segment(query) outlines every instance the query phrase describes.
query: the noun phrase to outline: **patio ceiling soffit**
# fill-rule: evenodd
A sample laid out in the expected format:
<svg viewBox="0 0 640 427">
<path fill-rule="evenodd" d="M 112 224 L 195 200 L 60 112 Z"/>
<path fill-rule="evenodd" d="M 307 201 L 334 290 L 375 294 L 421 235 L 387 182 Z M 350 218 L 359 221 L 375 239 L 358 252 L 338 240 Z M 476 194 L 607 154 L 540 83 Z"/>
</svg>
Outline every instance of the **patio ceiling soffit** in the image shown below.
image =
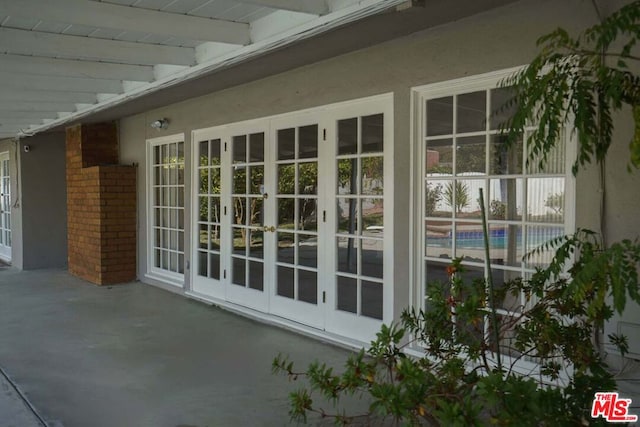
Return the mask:
<svg viewBox="0 0 640 427">
<path fill-rule="evenodd" d="M 406 4 L 407 0 L 115 0 L 104 1 L 83 0 L 1 0 L 0 6 L 0 138 L 27 136 L 78 120 L 125 102 L 241 62 L 354 21 Z"/>
</svg>

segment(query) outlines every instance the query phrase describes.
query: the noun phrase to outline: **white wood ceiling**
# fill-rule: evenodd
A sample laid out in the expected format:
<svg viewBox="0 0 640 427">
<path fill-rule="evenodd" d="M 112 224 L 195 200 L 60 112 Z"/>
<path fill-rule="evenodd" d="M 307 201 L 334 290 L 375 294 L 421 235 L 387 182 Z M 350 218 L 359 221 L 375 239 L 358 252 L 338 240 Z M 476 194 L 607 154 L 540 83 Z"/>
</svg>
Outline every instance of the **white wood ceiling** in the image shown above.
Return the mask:
<svg viewBox="0 0 640 427">
<path fill-rule="evenodd" d="M 65 0 L 0 0 L 0 138 L 29 135 L 82 118 L 132 99 L 238 63 L 294 42 L 403 4 L 408 0 Z"/>
</svg>

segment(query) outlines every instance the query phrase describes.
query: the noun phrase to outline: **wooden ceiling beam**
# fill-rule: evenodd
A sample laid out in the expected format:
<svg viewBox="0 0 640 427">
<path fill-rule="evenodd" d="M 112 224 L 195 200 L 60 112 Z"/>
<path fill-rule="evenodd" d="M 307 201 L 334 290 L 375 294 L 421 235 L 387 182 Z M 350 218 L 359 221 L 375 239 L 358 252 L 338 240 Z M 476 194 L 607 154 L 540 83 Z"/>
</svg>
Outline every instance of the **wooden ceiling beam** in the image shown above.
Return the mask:
<svg viewBox="0 0 640 427">
<path fill-rule="evenodd" d="M 42 57 L 19 55 L 0 54 L 0 72 L 9 72 L 25 74 L 44 75 L 68 77 L 137 81 L 150 82 L 154 80 L 154 71 L 152 66 L 148 65 L 144 66 L 137 65 L 110 63 L 96 61 L 70 60 Z"/>
<path fill-rule="evenodd" d="M 0 5 L 0 16 L 18 16 L 75 25 L 114 29 L 122 31 L 141 32 L 200 41 L 214 41 L 242 45 L 250 43 L 248 24 L 234 22 L 140 8 L 109 3 L 86 0 L 1 0 Z"/>
<path fill-rule="evenodd" d="M 317 15 L 322 15 L 326 14 L 330 11 L 328 6 L 326 0 L 240 0 L 240 2 L 249 4 L 277 9 L 300 12 Z"/>
<path fill-rule="evenodd" d="M 140 65 L 170 64 L 191 66 L 195 64 L 195 50 L 191 48 L 186 48 L 93 38 L 6 28 L 0 28 L 0 50 L 6 53 L 50 57 L 63 57 L 67 59 L 78 59 Z"/>
</svg>

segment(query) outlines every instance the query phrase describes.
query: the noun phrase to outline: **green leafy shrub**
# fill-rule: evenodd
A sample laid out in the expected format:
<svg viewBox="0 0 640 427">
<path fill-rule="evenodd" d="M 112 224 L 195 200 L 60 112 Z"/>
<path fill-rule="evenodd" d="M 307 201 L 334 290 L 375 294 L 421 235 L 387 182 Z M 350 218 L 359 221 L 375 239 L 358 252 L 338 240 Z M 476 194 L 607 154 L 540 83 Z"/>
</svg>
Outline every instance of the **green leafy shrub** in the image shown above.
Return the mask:
<svg viewBox="0 0 640 427">
<path fill-rule="evenodd" d="M 291 393 L 291 418 L 305 423 L 311 413 L 333 418 L 336 424 L 382 424 L 463 426 L 474 425 L 590 425 L 599 422 L 588 418 L 595 391 L 615 390 L 615 382 L 592 340 L 604 321 L 623 309 L 627 298 L 640 302 L 636 269 L 640 264 L 640 242 L 624 241 L 603 252 L 591 232 L 579 231 L 576 235 L 559 238 L 541 247 L 540 251 L 555 247 L 556 255 L 547 269 L 539 271 L 529 280 L 516 279 L 495 290 L 494 301 L 504 301 L 508 294 L 523 296 L 526 303 L 497 316 L 497 325 L 493 325 L 487 292 L 491 292 L 482 278 L 466 282 L 464 268 L 457 259 L 448 267 L 449 283 L 429 283 L 425 310 L 405 310 L 398 324 L 384 325 L 369 348 L 350 357 L 339 374 L 324 364 L 314 363 L 299 373 L 285 356 L 280 355 L 273 362 L 274 372 L 282 372 L 292 378 L 305 376 L 309 387 Z M 342 398 L 355 395 L 371 403 L 366 414 L 349 415 L 338 408 Z M 577 261 L 568 269 L 571 279 L 563 277 L 570 257 L 577 253 Z M 410 346 L 421 349 L 422 356 L 408 356 L 404 350 Z M 318 394 L 332 406 L 326 410 L 314 398 Z M 522 361 L 538 368 L 528 373 L 521 370 Z M 621 337 L 614 337 L 612 344 L 620 343 Z"/>
</svg>

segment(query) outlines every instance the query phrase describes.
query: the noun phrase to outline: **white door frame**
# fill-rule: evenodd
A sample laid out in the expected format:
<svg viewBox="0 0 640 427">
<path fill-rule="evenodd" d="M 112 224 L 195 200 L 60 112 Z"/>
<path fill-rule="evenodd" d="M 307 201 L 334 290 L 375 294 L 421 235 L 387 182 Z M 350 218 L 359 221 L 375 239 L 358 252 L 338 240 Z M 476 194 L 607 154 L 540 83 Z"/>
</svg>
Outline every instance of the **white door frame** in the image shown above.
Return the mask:
<svg viewBox="0 0 640 427">
<path fill-rule="evenodd" d="M 327 313 L 325 327 L 327 331 L 367 342 L 373 340 L 382 323 L 389 323 L 393 321 L 393 302 L 394 292 L 393 273 L 394 267 L 393 244 L 393 172 L 394 168 L 393 143 L 394 128 L 393 123 L 393 94 L 386 94 L 359 100 L 339 104 L 327 112 L 327 134 L 326 138 L 330 143 L 327 148 L 333 165 L 330 177 L 330 185 L 326 186 L 327 190 L 327 196 L 333 204 L 327 211 L 327 223 L 336 224 L 338 220 L 336 207 L 337 189 L 337 168 L 336 163 L 337 143 L 337 124 L 339 120 L 383 113 L 384 117 L 384 150 L 383 154 L 384 164 L 384 183 L 383 187 L 384 195 L 383 207 L 384 217 L 384 226 L 383 249 L 383 269 L 384 273 L 383 290 L 383 311 L 381 320 L 337 309 L 337 258 L 336 254 L 326 260 L 323 268 L 332 273 L 329 285 L 332 291 L 327 293 Z M 336 230 L 334 226 L 327 238 L 331 238 L 331 245 L 335 245 Z"/>
<path fill-rule="evenodd" d="M 10 163 L 10 157 L 9 152 L 0 153 L 0 242 L 0 259 L 10 262 L 12 258 L 11 239 L 12 239 L 11 224 L 11 207 L 12 209 L 11 192 Z"/>
<path fill-rule="evenodd" d="M 154 234 L 154 226 L 159 228 L 160 224 L 155 224 L 154 199 L 155 186 L 159 186 L 160 184 L 154 175 L 154 151 L 155 147 L 170 144 L 175 144 L 182 143 L 184 148 L 185 138 L 183 133 L 148 139 L 146 142 L 146 201 L 147 223 L 146 235 L 147 237 L 147 271 L 145 276 L 175 286 L 182 288 L 184 285 L 184 274 L 177 271 L 171 271 L 167 268 L 163 268 L 155 267 L 154 259 L 156 246 L 154 244 L 155 239 Z M 171 207 L 173 207 L 184 210 L 184 201 L 181 207 L 176 199 Z M 181 163 L 176 157 L 176 165 L 181 164 L 184 168 L 184 159 Z M 162 249 L 169 249 L 169 245 L 164 243 Z M 184 182 L 188 179 L 185 175 Z M 179 228 L 177 225 L 173 228 Z"/>
<path fill-rule="evenodd" d="M 268 290 L 271 286 L 264 271 L 267 267 L 268 251 L 264 250 L 266 246 L 263 240 L 263 277 L 262 290 L 253 289 L 249 286 L 244 287 L 232 284 L 233 272 L 233 248 L 234 244 L 232 230 L 233 224 L 233 174 L 234 170 L 232 137 L 260 133 L 264 133 L 263 164 L 267 165 L 271 161 L 267 147 L 267 141 L 269 132 L 268 123 L 262 120 L 232 124 L 226 127 L 222 141 L 225 148 L 222 154 L 222 181 L 221 203 L 223 207 L 222 228 L 221 259 L 222 270 L 226 272 L 225 285 L 225 299 L 230 302 L 263 312 L 269 312 L 269 295 Z M 251 189 L 247 188 L 244 194 L 249 194 Z M 265 218 L 265 224 L 271 220 Z M 249 206 L 245 206 L 245 210 L 249 210 Z M 252 262 L 248 258 L 246 262 Z M 257 258 L 255 262 L 261 262 Z M 263 203 L 266 201 L 263 196 Z M 245 230 L 250 232 L 250 228 Z M 268 232 L 263 232 L 264 236 Z"/>
<path fill-rule="evenodd" d="M 263 291 L 231 284 L 233 255 L 232 229 L 232 199 L 233 177 L 232 140 L 233 136 L 246 135 L 257 133 L 264 133 L 266 146 L 269 132 L 268 121 L 260 119 L 196 130 L 192 132 L 192 194 L 192 219 L 191 242 L 193 266 L 191 282 L 193 291 L 196 295 L 217 300 L 226 301 L 263 312 L 269 312 L 269 296 L 267 291 L 271 285 L 266 278 L 263 284 Z M 203 277 L 198 274 L 199 224 L 199 200 L 198 193 L 200 184 L 199 157 L 199 142 L 219 139 L 221 144 L 220 154 L 221 158 L 220 173 L 221 177 L 220 203 L 222 214 L 220 221 L 220 269 L 219 280 Z M 269 152 L 265 149 L 265 165 L 269 160 Z M 262 261 L 267 264 L 267 258 Z"/>
<path fill-rule="evenodd" d="M 191 227 L 189 231 L 191 252 L 191 275 L 190 280 L 192 292 L 204 298 L 210 298 L 217 300 L 224 301 L 226 296 L 222 275 L 222 266 L 220 270 L 219 280 L 211 278 L 203 277 L 199 275 L 199 267 L 200 231 L 199 217 L 200 205 L 200 175 L 201 171 L 200 166 L 200 142 L 217 140 L 216 145 L 220 144 L 220 155 L 224 157 L 223 140 L 227 126 L 220 126 L 192 131 L 191 138 Z M 209 258 L 209 251 L 204 255 Z"/>
<path fill-rule="evenodd" d="M 277 174 L 278 164 L 278 130 L 317 125 L 317 142 L 318 154 L 315 160 L 318 171 L 318 183 L 316 193 L 316 220 L 317 228 L 315 232 L 303 234 L 316 234 L 316 254 L 317 260 L 316 267 L 308 269 L 316 272 L 316 303 L 300 301 L 296 292 L 300 283 L 294 284 L 294 298 L 278 295 L 277 273 L 279 264 L 277 258 L 279 249 L 277 240 L 278 232 L 268 234 L 267 242 L 272 250 L 268 251 L 271 256 L 269 261 L 273 268 L 270 272 L 269 282 L 273 284 L 270 290 L 270 307 L 271 313 L 300 323 L 320 329 L 325 328 L 326 305 L 323 301 L 323 296 L 329 290 L 325 287 L 331 276 L 326 269 L 321 268 L 323 260 L 330 249 L 329 241 L 327 237 L 330 232 L 327 221 L 323 221 L 322 212 L 327 210 L 325 194 L 327 190 L 327 181 L 324 173 L 320 173 L 322 167 L 331 164 L 327 162 L 321 134 L 323 126 L 322 117 L 311 112 L 303 112 L 270 119 L 270 141 L 269 148 L 271 161 L 268 166 L 270 174 L 266 174 L 269 180 L 265 185 L 274 195 L 267 200 L 269 210 L 270 225 L 277 224 L 278 220 L 278 179 Z M 305 164 L 304 159 L 295 158 L 286 161 L 286 165 L 294 165 Z M 306 268 L 297 263 L 295 267 L 298 274 Z M 294 247 L 294 253 L 301 249 Z"/>
<path fill-rule="evenodd" d="M 291 320 L 295 322 L 364 342 L 373 339 L 383 322 L 390 323 L 393 319 L 393 139 L 393 94 L 385 94 L 296 112 L 192 131 L 192 227 L 190 232 L 193 264 L 191 270 L 191 295 L 225 305 L 229 303 Z M 264 227 L 275 226 L 277 221 L 276 196 L 277 176 L 276 132 L 278 128 L 297 127 L 317 123 L 319 132 L 318 163 L 319 176 L 317 193 L 318 237 L 318 305 L 306 303 L 276 295 L 277 255 L 275 250 L 268 250 L 276 245 L 276 233 L 264 232 L 264 292 L 232 285 L 230 281 L 231 255 L 233 248 L 231 230 L 232 151 L 230 147 L 232 136 L 265 131 L 265 175 L 264 188 L 266 193 Z M 384 271 L 382 320 L 338 310 L 336 293 L 337 249 L 336 245 L 337 161 L 337 120 L 384 114 L 384 196 L 383 203 L 384 217 L 383 258 L 382 262 Z M 218 281 L 198 275 L 199 168 L 199 142 L 220 139 L 228 148 L 221 151 L 221 211 L 226 205 L 227 211 L 222 217 L 221 249 L 221 271 L 226 271 Z"/>
</svg>

